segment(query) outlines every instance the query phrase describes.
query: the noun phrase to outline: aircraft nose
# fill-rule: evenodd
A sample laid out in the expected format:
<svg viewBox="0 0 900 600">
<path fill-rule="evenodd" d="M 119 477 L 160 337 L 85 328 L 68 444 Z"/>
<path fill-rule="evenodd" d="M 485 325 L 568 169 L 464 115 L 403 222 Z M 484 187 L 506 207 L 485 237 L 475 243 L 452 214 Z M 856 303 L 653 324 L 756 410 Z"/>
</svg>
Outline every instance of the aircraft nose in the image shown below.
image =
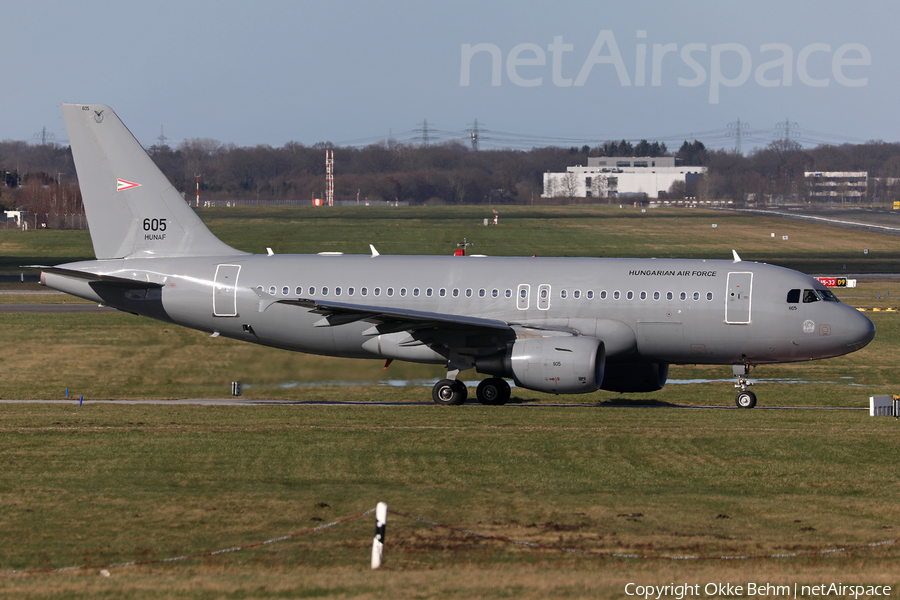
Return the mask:
<svg viewBox="0 0 900 600">
<path fill-rule="evenodd" d="M 845 332 L 845 339 L 848 352 L 852 352 L 861 349 L 871 342 L 875 335 L 875 325 L 866 315 L 853 308 L 843 324 L 843 328 Z"/>
</svg>

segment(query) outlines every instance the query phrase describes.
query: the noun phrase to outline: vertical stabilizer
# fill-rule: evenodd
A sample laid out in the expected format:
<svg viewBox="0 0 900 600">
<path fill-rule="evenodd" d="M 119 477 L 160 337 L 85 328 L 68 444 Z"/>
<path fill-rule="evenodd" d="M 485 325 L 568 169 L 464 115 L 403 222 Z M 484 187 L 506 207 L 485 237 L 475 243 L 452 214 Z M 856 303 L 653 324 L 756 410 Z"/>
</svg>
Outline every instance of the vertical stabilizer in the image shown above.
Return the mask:
<svg viewBox="0 0 900 600">
<path fill-rule="evenodd" d="M 95 254 L 98 259 L 164 256 L 202 256 L 243 254 L 222 242 L 212 234 L 159 169 L 111 108 L 99 104 L 63 104 L 62 109 L 71 146 Z"/>
</svg>

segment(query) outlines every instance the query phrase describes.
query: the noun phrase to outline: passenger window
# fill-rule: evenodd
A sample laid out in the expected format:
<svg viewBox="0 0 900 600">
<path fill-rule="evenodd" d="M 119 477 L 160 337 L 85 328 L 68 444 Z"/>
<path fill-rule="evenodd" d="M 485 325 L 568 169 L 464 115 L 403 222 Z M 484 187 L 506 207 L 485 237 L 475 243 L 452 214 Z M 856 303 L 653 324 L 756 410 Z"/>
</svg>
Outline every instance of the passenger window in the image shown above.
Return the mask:
<svg viewBox="0 0 900 600">
<path fill-rule="evenodd" d="M 276 287 L 274 286 L 270 286 L 269 291 L 270 295 L 275 295 L 276 293 Z"/>
<path fill-rule="evenodd" d="M 452 294 L 454 298 L 458 297 L 459 295 L 459 290 L 458 288 L 454 288 L 452 291 Z"/>
<path fill-rule="evenodd" d="M 322 295 L 324 296 L 328 295 L 328 287 L 324 285 L 321 291 Z"/>
<path fill-rule="evenodd" d="M 590 289 L 587 293 L 587 298 L 589 299 L 593 299 L 594 296 L 594 292 L 591 290 Z"/>
<path fill-rule="evenodd" d="M 301 285 L 300 287 L 299 285 L 295 290 L 296 295 L 300 296 L 301 295 L 303 294 Z"/>
<path fill-rule="evenodd" d="M 310 286 L 309 289 L 309 295 L 312 296 L 316 294 L 316 289 L 314 286 Z"/>
<path fill-rule="evenodd" d="M 479 289 L 479 297 L 484 298 L 486 295 L 486 290 L 484 289 Z"/>
<path fill-rule="evenodd" d="M 628 291 L 626 294 L 626 298 L 627 300 L 631 300 L 634 298 L 634 294 L 633 291 Z"/>
<path fill-rule="evenodd" d="M 446 295 L 446 290 L 445 288 L 441 288 L 439 291 L 439 296 L 441 297 L 445 297 Z"/>
<path fill-rule="evenodd" d="M 680 299 L 681 301 L 685 301 L 687 298 L 687 296 L 686 292 L 681 292 L 680 295 Z"/>
<path fill-rule="evenodd" d="M 492 297 L 495 298 L 499 297 L 499 290 L 495 288 L 492 291 Z"/>
<path fill-rule="evenodd" d="M 471 288 L 467 288 L 465 293 L 467 298 L 468 297 L 471 298 L 473 293 L 472 289 Z"/>
<path fill-rule="evenodd" d="M 520 290 L 520 297 L 523 299 L 527 297 L 527 292 L 525 288 L 524 288 Z M 546 290 L 542 290 L 545 298 L 546 292 Z"/>
<path fill-rule="evenodd" d="M 392 287 L 388 287 L 390 288 L 387 288 L 387 296 L 392 297 L 394 293 L 394 289 Z"/>
<path fill-rule="evenodd" d="M 342 292 L 342 288 L 340 287 L 336 287 L 335 290 L 335 294 L 336 296 L 340 296 Z"/>
<path fill-rule="evenodd" d="M 653 299 L 657 302 L 660 298 L 660 293 L 657 291 L 655 291 L 653 295 Z"/>
<path fill-rule="evenodd" d="M 642 301 L 647 299 L 647 292 L 645 291 L 641 291 L 640 294 L 640 298 Z"/>
<path fill-rule="evenodd" d="M 381 292 L 381 288 L 380 287 L 376 287 L 373 291 L 375 297 L 380 296 Z"/>
<path fill-rule="evenodd" d="M 260 285 L 261 286 L 257 286 L 257 290 L 261 292 L 264 291 L 264 287 Z"/>
<path fill-rule="evenodd" d="M 564 299 L 567 297 L 567 291 L 565 290 L 561 290 L 560 295 L 561 298 Z M 545 294 L 542 294 L 542 297 L 545 297 Z"/>
<path fill-rule="evenodd" d="M 401 288 L 400 291 L 400 295 L 401 297 L 405 297 L 407 294 L 407 288 Z"/>
<path fill-rule="evenodd" d="M 431 288 L 427 288 L 426 291 L 426 296 L 428 297 L 432 297 L 433 293 L 433 289 Z"/>
<path fill-rule="evenodd" d="M 362 297 L 363 296 L 367 296 L 368 292 L 367 286 L 360 289 Z"/>
<path fill-rule="evenodd" d="M 349 287 L 348 290 L 348 294 L 349 296 L 353 296 L 355 292 L 355 290 L 353 287 Z"/>
<path fill-rule="evenodd" d="M 282 289 L 282 295 L 287 296 L 290 292 L 290 290 L 288 286 L 284 286 Z"/>
<path fill-rule="evenodd" d="M 708 292 L 706 296 L 707 301 L 712 301 L 714 296 L 712 292 Z"/>
<path fill-rule="evenodd" d="M 579 290 L 575 290 L 573 293 L 573 297 L 576 299 L 580 298 L 581 293 Z"/>
<path fill-rule="evenodd" d="M 506 298 L 510 298 L 512 297 L 512 293 L 511 289 L 507 289 L 505 292 L 505 294 Z"/>
<path fill-rule="evenodd" d="M 700 299 L 700 295 L 699 292 L 694 292 L 692 297 L 694 301 L 698 301 Z"/>
<path fill-rule="evenodd" d="M 414 288 L 413 292 L 413 296 L 417 298 L 420 294 L 420 289 L 418 288 Z"/>
<path fill-rule="evenodd" d="M 669 291 L 666 295 L 666 299 L 669 301 L 673 300 L 674 296 L 673 292 Z"/>
<path fill-rule="evenodd" d="M 613 297 L 616 301 L 617 300 L 620 298 L 620 293 L 618 290 L 613 292 Z"/>
</svg>

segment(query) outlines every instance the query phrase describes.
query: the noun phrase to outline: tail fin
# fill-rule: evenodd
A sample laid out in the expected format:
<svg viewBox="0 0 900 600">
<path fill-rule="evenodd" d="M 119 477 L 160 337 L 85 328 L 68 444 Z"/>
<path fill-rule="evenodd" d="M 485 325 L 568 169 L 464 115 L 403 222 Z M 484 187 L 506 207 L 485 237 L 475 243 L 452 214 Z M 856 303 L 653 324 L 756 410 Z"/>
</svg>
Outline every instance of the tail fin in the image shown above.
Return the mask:
<svg viewBox="0 0 900 600">
<path fill-rule="evenodd" d="M 222 242 L 212 234 L 189 206 L 114 112 L 107 106 L 96 104 L 63 104 L 62 108 L 72 150 L 95 254 L 98 259 L 107 259 L 146 256 L 203 256 L 243 254 Z"/>
</svg>

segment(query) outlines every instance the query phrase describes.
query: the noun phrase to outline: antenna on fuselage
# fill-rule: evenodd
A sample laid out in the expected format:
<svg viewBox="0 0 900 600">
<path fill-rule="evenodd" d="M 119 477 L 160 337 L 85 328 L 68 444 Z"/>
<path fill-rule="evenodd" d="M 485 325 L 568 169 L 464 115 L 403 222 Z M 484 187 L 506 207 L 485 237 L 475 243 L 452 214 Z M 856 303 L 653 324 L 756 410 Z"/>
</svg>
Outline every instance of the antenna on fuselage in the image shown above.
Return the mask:
<svg viewBox="0 0 900 600">
<path fill-rule="evenodd" d="M 474 246 L 474 243 L 468 242 L 465 237 L 463 243 L 457 243 L 458 248 L 453 255 L 458 256 L 466 256 L 466 249 L 470 246 Z"/>
</svg>

